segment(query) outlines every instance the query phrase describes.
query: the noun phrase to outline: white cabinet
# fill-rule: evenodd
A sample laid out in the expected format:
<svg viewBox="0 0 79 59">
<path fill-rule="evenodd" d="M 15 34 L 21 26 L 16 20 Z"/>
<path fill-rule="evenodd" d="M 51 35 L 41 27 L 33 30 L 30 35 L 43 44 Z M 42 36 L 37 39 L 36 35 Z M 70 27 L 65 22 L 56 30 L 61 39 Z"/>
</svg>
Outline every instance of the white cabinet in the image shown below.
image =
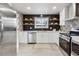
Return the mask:
<svg viewBox="0 0 79 59">
<path fill-rule="evenodd" d="M 37 35 L 37 43 L 48 43 L 48 33 L 46 32 L 41 31 L 43 32 L 39 31 L 41 32 L 39 32 L 38 30 Z"/>
<path fill-rule="evenodd" d="M 65 25 L 65 21 L 67 20 L 78 19 L 79 19 L 79 3 L 70 3 L 69 5 L 64 8 L 60 11 L 60 25 Z"/>
<path fill-rule="evenodd" d="M 64 19 L 67 20 L 72 20 L 79 19 L 79 3 L 70 3 L 68 7 L 68 15 L 69 13 L 68 18 Z M 66 14 L 66 16 L 67 16 L 67 15 Z"/>
<path fill-rule="evenodd" d="M 63 8 L 60 13 L 60 25 L 65 25 L 65 20 L 69 18 L 69 9 L 68 8 L 70 7 L 66 6 L 68 7 Z"/>
<path fill-rule="evenodd" d="M 53 37 L 53 42 L 59 45 L 59 32 L 54 32 Z"/>
<path fill-rule="evenodd" d="M 43 31 L 45 32 L 41 31 L 43 32 L 37 32 L 37 43 L 55 43 L 59 44 L 59 32 L 57 31 L 58 32 L 54 31 L 56 32 L 50 31 Z"/>
<path fill-rule="evenodd" d="M 75 17 L 76 13 L 76 5 L 77 4 L 73 3 L 69 5 L 69 19 L 71 19 L 71 18 Z"/>
<path fill-rule="evenodd" d="M 33 36 L 35 39 L 37 44 L 38 43 L 57 43 L 59 46 L 59 32 L 57 31 L 53 32 L 55 31 L 36 31 L 35 34 L 37 35 Z M 27 43 L 28 42 L 27 38 L 28 40 L 27 35 L 28 34 L 27 31 L 23 31 L 25 32 L 19 32 L 18 35 L 18 39 L 20 43 Z"/>
<path fill-rule="evenodd" d="M 19 31 L 18 34 L 18 39 L 19 43 L 27 43 L 27 32 L 25 31 Z"/>
<path fill-rule="evenodd" d="M 36 39 L 37 43 L 40 43 L 42 40 L 42 33 L 38 32 L 36 34 Z"/>
<path fill-rule="evenodd" d="M 59 45 L 59 32 L 58 31 L 56 32 L 49 32 L 48 35 L 48 43 L 55 43 Z"/>
<path fill-rule="evenodd" d="M 54 41 L 53 36 L 54 38 L 54 33 L 52 32 L 48 32 L 48 43 L 53 43 Z"/>
</svg>

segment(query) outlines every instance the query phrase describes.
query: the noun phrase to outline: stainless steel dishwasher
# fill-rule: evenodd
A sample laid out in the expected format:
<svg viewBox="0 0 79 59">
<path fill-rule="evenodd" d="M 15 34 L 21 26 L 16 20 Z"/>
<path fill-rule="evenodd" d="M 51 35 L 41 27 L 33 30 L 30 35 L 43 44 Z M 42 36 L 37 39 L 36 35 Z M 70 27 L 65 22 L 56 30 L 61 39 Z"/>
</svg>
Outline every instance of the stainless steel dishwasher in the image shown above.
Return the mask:
<svg viewBox="0 0 79 59">
<path fill-rule="evenodd" d="M 28 44 L 36 44 L 36 32 L 28 32 L 27 36 Z"/>
</svg>

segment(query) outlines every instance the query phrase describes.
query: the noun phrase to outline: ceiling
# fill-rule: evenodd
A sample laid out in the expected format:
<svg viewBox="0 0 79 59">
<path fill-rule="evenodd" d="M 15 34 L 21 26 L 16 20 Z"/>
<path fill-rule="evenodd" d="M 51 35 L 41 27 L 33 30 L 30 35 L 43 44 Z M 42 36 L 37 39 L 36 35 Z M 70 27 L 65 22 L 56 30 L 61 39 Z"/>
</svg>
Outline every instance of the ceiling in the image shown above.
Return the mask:
<svg viewBox="0 0 79 59">
<path fill-rule="evenodd" d="M 10 6 L 22 14 L 57 14 L 65 7 L 69 5 L 69 3 L 9 3 Z M 31 10 L 28 10 L 27 7 L 31 7 Z M 56 9 L 52 9 L 52 7 L 56 7 Z"/>
<path fill-rule="evenodd" d="M 0 3 L 0 15 L 7 17 L 16 17 L 16 15 L 14 11 L 8 7 L 8 4 L 4 3 Z"/>
</svg>

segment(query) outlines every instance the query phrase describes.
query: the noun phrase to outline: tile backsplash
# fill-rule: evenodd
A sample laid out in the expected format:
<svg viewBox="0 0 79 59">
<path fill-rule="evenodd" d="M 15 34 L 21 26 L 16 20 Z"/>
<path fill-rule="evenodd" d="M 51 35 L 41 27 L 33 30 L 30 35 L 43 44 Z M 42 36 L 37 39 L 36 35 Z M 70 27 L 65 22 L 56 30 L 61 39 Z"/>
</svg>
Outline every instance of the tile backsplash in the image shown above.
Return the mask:
<svg viewBox="0 0 79 59">
<path fill-rule="evenodd" d="M 74 20 L 69 20 L 65 21 L 65 25 L 60 26 L 60 31 L 69 33 L 72 29 L 74 30 L 79 29 L 79 19 L 72 19 Z"/>
<path fill-rule="evenodd" d="M 72 19 L 74 20 L 69 20 L 65 22 L 65 26 L 66 26 L 68 30 L 77 29 L 79 29 L 79 19 Z"/>
</svg>

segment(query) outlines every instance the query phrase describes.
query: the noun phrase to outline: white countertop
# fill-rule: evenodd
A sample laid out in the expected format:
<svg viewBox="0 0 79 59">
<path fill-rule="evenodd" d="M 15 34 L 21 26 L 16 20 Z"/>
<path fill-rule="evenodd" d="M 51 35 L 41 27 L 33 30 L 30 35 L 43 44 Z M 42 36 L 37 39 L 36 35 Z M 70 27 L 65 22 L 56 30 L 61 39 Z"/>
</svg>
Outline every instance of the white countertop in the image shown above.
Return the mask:
<svg viewBox="0 0 79 59">
<path fill-rule="evenodd" d="M 60 32 L 58 31 L 23 31 L 26 32 Z"/>
<path fill-rule="evenodd" d="M 72 38 L 72 42 L 77 43 L 75 44 L 79 44 L 79 36 L 71 36 Z"/>
</svg>

